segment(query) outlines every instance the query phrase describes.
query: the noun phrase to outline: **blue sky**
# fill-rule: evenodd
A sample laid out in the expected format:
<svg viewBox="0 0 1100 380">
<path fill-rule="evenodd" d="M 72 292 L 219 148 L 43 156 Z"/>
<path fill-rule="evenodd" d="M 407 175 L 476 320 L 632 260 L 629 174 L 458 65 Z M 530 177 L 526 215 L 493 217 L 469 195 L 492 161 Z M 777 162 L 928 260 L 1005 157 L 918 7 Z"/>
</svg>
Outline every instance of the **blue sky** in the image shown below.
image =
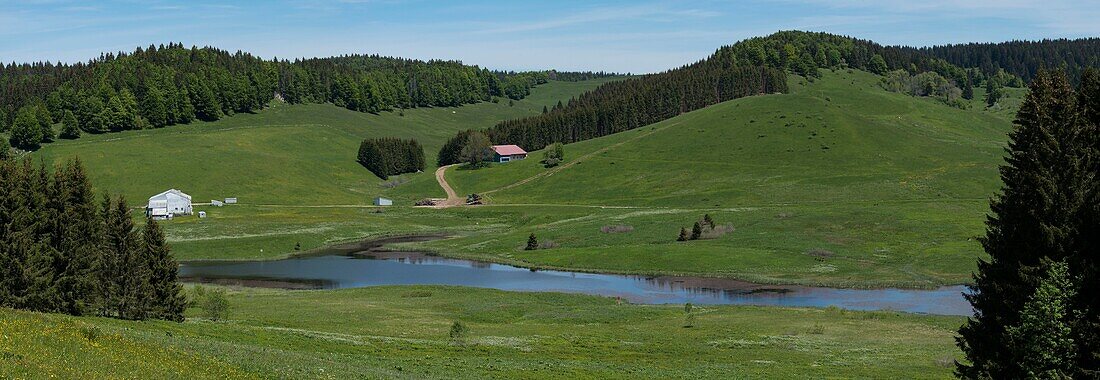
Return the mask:
<svg viewBox="0 0 1100 380">
<path fill-rule="evenodd" d="M 525 69 L 600 70 L 641 73 L 665 70 L 706 57 L 718 47 L 749 37 L 790 29 L 821 31 L 850 35 L 886 44 L 925 45 L 979 41 L 1100 36 L 1100 4 L 1096 0 L 994 1 L 899 0 L 657 1 L 488 1 L 349 0 L 195 1 L 123 0 L 90 2 L 54 0 L 0 0 L 0 61 L 81 61 L 108 51 L 131 50 L 135 47 L 171 42 L 248 51 L 267 58 L 330 56 L 348 53 L 369 53 L 425 59 L 435 58 L 454 59 L 496 69 Z"/>
</svg>

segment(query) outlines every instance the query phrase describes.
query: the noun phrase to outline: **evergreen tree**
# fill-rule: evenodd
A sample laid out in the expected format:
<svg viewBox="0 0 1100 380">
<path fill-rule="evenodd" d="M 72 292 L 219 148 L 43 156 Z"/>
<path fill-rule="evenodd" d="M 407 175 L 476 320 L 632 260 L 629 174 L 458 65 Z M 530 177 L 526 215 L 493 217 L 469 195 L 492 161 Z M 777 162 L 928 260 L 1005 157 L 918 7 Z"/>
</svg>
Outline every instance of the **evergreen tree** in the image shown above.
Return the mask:
<svg viewBox="0 0 1100 380">
<path fill-rule="evenodd" d="M 55 179 L 62 194 L 61 209 L 62 216 L 57 221 L 59 245 L 63 264 L 59 269 L 58 282 L 57 286 L 60 290 L 60 301 L 59 310 L 72 315 L 82 315 L 90 311 L 97 302 L 96 262 L 101 257 L 102 219 L 98 212 L 92 187 L 81 161 L 74 159 L 66 167 L 57 169 Z"/>
<path fill-rule="evenodd" d="M 682 242 L 689 240 L 689 234 L 686 228 L 682 227 L 680 230 L 679 236 L 676 240 Z"/>
<path fill-rule="evenodd" d="M 705 214 L 703 220 L 703 224 L 713 229 L 715 227 L 715 223 L 714 221 L 709 214 Z"/>
<path fill-rule="evenodd" d="M 158 224 L 153 218 L 147 217 L 143 235 L 142 249 L 144 253 L 144 258 L 149 264 L 149 280 L 152 298 L 154 305 L 150 308 L 152 312 L 151 316 L 155 318 L 183 322 L 183 311 L 186 309 L 187 301 L 183 293 L 182 285 L 178 281 L 178 264 L 170 252 L 163 233 Z"/>
<path fill-rule="evenodd" d="M 962 93 L 962 98 L 969 100 L 973 99 L 973 85 L 971 76 L 968 73 L 963 84 Z"/>
<path fill-rule="evenodd" d="M 41 144 L 41 129 L 34 111 L 29 107 L 25 107 L 20 109 L 12 127 L 10 138 L 11 145 L 21 149 L 30 150 L 36 149 Z"/>
<path fill-rule="evenodd" d="M 1022 377 L 1036 379 L 1071 379 L 1075 373 L 1075 359 L 1077 354 L 1071 327 L 1072 316 L 1070 300 L 1076 296 L 1076 285 L 1070 280 L 1066 262 L 1057 262 L 1049 265 L 1046 274 L 1035 291 L 1028 299 L 1020 313 L 1020 320 L 1018 324 L 1006 328 L 1006 337 L 1010 345 L 1006 346 L 1018 358 Z"/>
<path fill-rule="evenodd" d="M 699 222 L 695 222 L 693 226 L 690 238 L 690 240 L 698 240 L 701 236 L 703 230 L 701 225 Z"/>
<path fill-rule="evenodd" d="M 1016 117 L 1016 128 L 1011 132 L 1006 161 L 1001 170 L 1002 190 L 991 202 L 986 235 L 981 241 L 990 260 L 979 260 L 972 292 L 966 296 L 977 312 L 959 331 L 958 344 L 970 363 L 958 365 L 957 373 L 964 378 L 1012 378 L 1026 372 L 1022 365 L 1029 359 L 1006 347 L 1012 347 L 1008 327 L 1019 326 L 1028 295 L 1034 294 L 1044 275 L 1042 266 L 1047 262 L 1067 261 L 1071 265 L 1070 273 L 1078 273 L 1075 263 L 1095 261 L 1091 255 L 1098 247 L 1088 245 L 1083 233 L 1091 227 L 1081 221 L 1081 212 L 1095 206 L 1088 201 L 1088 189 L 1096 185 L 1088 163 L 1088 148 L 1078 115 L 1074 93 L 1063 73 L 1050 74 L 1044 71 L 1036 75 Z M 1070 352 L 1052 352 L 1052 354 L 1070 358 Z"/>
<path fill-rule="evenodd" d="M 105 265 L 101 273 L 107 286 L 104 300 L 107 313 L 123 319 L 145 319 L 148 306 L 147 302 L 150 291 L 148 284 L 149 274 L 149 266 L 146 261 L 135 232 L 132 217 L 124 199 L 120 197 L 115 201 L 106 200 L 106 226 L 104 256 L 106 256 Z"/>
<path fill-rule="evenodd" d="M 0 105 L 0 132 L 7 132 L 10 127 L 10 123 L 8 113 L 5 106 Z"/>
<path fill-rule="evenodd" d="M 62 120 L 62 128 L 59 137 L 66 139 L 76 139 L 80 137 L 81 133 L 75 114 L 69 110 L 65 110 Z"/>
<path fill-rule="evenodd" d="M 534 250 L 538 249 L 539 244 L 537 239 L 534 233 L 532 233 L 529 237 L 526 245 L 525 250 Z"/>
<path fill-rule="evenodd" d="M 38 122 L 40 130 L 41 142 L 52 142 L 55 138 L 55 134 L 52 125 L 52 118 L 48 109 L 44 105 L 35 106 L 36 118 Z"/>
<path fill-rule="evenodd" d="M 1083 226 L 1082 233 L 1081 252 L 1088 252 L 1090 246 L 1094 255 L 1081 254 L 1076 260 L 1069 262 L 1072 275 L 1079 278 L 1080 285 L 1077 296 L 1073 301 L 1073 309 L 1080 314 L 1074 326 L 1075 340 L 1078 344 L 1079 367 L 1083 370 L 1079 377 L 1094 377 L 1100 374 L 1100 288 L 1094 285 L 1100 283 L 1100 261 L 1095 257 L 1096 247 L 1100 244 L 1097 240 L 1100 235 L 1100 70 L 1090 68 L 1083 71 L 1078 89 L 1078 107 L 1083 130 L 1084 144 L 1089 147 L 1089 156 L 1091 160 L 1088 166 L 1093 177 L 1091 184 L 1084 192 L 1087 198 L 1086 204 L 1091 206 L 1082 207 L 1080 219 Z"/>
</svg>

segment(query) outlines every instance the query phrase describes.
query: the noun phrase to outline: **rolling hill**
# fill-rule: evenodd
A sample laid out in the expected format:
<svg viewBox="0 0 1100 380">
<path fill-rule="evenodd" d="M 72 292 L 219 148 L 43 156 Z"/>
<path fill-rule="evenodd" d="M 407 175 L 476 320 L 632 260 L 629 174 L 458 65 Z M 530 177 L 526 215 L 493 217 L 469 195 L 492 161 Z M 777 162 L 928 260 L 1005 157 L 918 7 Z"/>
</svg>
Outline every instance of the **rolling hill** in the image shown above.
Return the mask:
<svg viewBox="0 0 1100 380">
<path fill-rule="evenodd" d="M 581 268 L 632 273 L 671 273 L 734 277 L 763 282 L 786 282 L 852 286 L 930 286 L 968 282 L 976 258 L 982 253 L 974 237 L 981 233 L 988 197 L 998 188 L 997 170 L 1010 124 L 1005 111 L 990 111 L 975 103 L 965 111 L 929 99 L 888 92 L 879 87 L 880 77 L 862 71 L 835 71 L 811 83 L 797 77 L 791 80 L 791 93 L 751 97 L 729 101 L 645 127 L 566 146 L 566 160 L 561 167 L 546 170 L 538 162 L 541 152 L 533 152 L 529 160 L 478 170 L 450 170 L 447 178 L 459 193 L 480 193 L 501 209 L 510 208 L 530 217 L 508 232 L 489 232 L 428 244 L 440 251 L 536 266 Z M 716 239 L 684 243 L 674 242 L 680 227 L 690 228 L 706 212 L 734 230 Z M 517 248 L 531 232 L 560 246 L 550 250 L 524 251 Z M 537 210 L 551 208 L 575 210 L 559 218 L 540 218 Z M 601 234 L 601 227 L 621 224 L 634 227 L 633 233 Z"/>
<path fill-rule="evenodd" d="M 490 126 L 499 120 L 538 113 L 545 106 L 576 95 L 611 79 L 577 82 L 552 81 L 535 89 L 529 98 L 517 101 L 486 102 L 458 107 L 421 108 L 375 114 L 355 112 L 328 104 L 279 104 L 254 114 L 243 114 L 213 122 L 200 122 L 167 128 L 85 136 L 77 140 L 64 140 L 45 146 L 33 155 L 49 162 L 78 156 L 83 161 L 98 189 L 124 195 L 136 204 L 167 188 L 183 189 L 199 201 L 234 196 L 249 204 L 283 204 L 306 205 L 347 204 L 368 205 L 371 198 L 389 193 L 380 180 L 354 161 L 358 147 L 363 138 L 393 136 L 416 139 L 423 144 L 430 163 L 444 140 L 459 130 Z M 425 191 L 436 186 L 430 174 L 410 174 L 400 180 L 426 180 Z"/>
</svg>

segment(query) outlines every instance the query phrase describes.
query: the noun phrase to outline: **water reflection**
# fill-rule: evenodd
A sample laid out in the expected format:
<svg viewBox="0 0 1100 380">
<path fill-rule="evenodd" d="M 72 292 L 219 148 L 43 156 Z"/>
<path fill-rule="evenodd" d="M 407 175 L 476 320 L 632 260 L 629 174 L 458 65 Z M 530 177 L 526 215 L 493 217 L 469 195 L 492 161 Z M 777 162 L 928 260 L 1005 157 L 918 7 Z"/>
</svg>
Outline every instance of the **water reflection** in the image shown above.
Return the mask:
<svg viewBox="0 0 1100 380">
<path fill-rule="evenodd" d="M 618 297 L 635 303 L 656 304 L 678 303 L 767 305 L 817 307 L 835 306 L 855 310 L 890 310 L 931 314 L 970 315 L 973 311 L 962 296 L 964 286 L 953 286 L 930 290 L 888 289 L 844 289 L 765 285 L 732 280 L 671 276 L 649 277 L 542 270 L 537 271 L 500 264 L 443 258 L 410 252 L 354 251 L 347 247 L 324 254 L 273 261 L 239 262 L 193 262 L 184 264 L 180 271 L 181 276 L 192 281 L 292 288 L 343 288 L 382 285 L 459 285 L 515 291 L 554 291 Z"/>
</svg>

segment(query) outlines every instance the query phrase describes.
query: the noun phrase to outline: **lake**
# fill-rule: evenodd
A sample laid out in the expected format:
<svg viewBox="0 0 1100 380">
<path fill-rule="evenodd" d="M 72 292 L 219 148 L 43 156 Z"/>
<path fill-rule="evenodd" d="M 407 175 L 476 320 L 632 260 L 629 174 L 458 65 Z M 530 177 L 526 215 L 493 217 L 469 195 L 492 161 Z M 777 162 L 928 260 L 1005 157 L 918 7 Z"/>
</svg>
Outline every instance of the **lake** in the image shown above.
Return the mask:
<svg viewBox="0 0 1100 380">
<path fill-rule="evenodd" d="M 457 285 L 515 291 L 542 291 L 576 293 L 613 297 L 640 304 L 719 304 L 806 307 L 837 307 L 854 310 L 887 310 L 918 313 L 952 315 L 972 315 L 972 309 L 963 296 L 965 286 L 950 286 L 933 289 L 848 289 L 801 286 L 765 285 L 733 280 L 695 277 L 618 275 L 548 270 L 533 270 L 506 265 L 433 256 L 422 253 L 383 251 L 381 245 L 397 242 L 425 240 L 435 237 L 393 238 L 333 247 L 307 255 L 272 261 L 186 262 L 181 265 L 180 276 L 187 281 L 303 289 L 332 289 L 387 285 Z"/>
</svg>

